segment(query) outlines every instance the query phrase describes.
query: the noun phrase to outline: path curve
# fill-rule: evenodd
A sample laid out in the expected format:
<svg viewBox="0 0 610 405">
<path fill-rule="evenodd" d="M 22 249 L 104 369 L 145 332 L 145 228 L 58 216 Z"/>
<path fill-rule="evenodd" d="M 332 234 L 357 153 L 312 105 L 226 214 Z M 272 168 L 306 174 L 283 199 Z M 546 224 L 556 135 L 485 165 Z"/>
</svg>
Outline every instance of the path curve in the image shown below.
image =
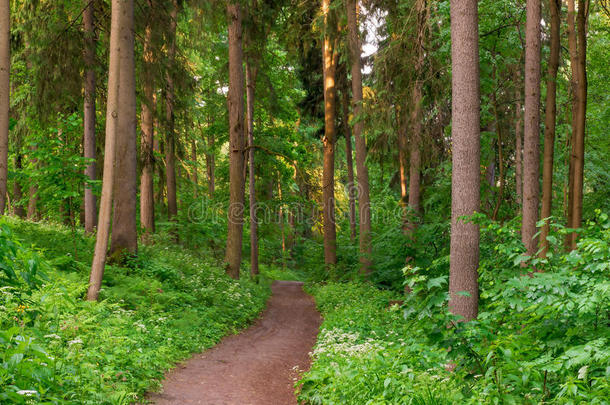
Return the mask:
<svg viewBox="0 0 610 405">
<path fill-rule="evenodd" d="M 234 405 L 284 405 L 297 404 L 293 386 L 300 370 L 306 370 L 310 365 L 309 353 L 315 342 L 321 319 L 312 298 L 303 291 L 302 283 L 289 281 L 275 281 L 272 286 L 272 295 L 262 316 L 254 325 L 239 334 L 225 338 L 216 346 L 192 358 L 167 374 L 163 386 L 163 391 L 159 394 L 151 394 L 148 399 L 157 405 L 178 404 Z"/>
</svg>

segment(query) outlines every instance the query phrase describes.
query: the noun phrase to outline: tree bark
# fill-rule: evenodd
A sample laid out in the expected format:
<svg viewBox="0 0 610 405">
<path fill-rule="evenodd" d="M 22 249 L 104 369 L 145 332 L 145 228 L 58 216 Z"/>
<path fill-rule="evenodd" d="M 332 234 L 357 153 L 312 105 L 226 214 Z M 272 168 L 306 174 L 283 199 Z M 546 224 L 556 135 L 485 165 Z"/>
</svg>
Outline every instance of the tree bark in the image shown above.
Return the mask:
<svg viewBox="0 0 610 405">
<path fill-rule="evenodd" d="M 545 128 L 544 143 L 543 172 L 541 218 L 546 221 L 541 230 L 540 243 L 540 257 L 546 257 L 549 247 L 549 243 L 547 239 L 550 229 L 550 220 L 546 220 L 552 215 L 552 195 L 554 155 L 554 149 L 556 122 L 556 99 L 557 77 L 560 53 L 560 20 L 561 0 L 549 0 L 550 22 L 550 54 L 548 64 L 546 99 Z"/>
<path fill-rule="evenodd" d="M 526 254 L 532 258 L 536 253 L 538 245 L 536 237 L 539 205 L 539 186 L 540 176 L 539 172 L 540 114 L 541 47 L 541 32 L 540 28 L 541 14 L 541 7 L 540 0 L 526 0 L 526 36 L 525 59 L 525 97 L 524 124 L 523 195 L 522 241 L 526 248 Z"/>
<path fill-rule="evenodd" d="M 325 129 L 323 141 L 324 158 L 323 167 L 323 219 L 325 264 L 330 267 L 337 263 L 336 251 L 336 228 L 334 208 L 334 172 L 335 142 L 336 130 L 335 126 L 336 118 L 336 68 L 338 56 L 336 40 L 331 39 L 331 28 L 329 20 L 330 4 L 331 0 L 322 0 L 322 9 L 324 16 L 324 26 L 325 32 L 323 42 L 323 64 Z"/>
<path fill-rule="evenodd" d="M 137 253 L 137 234 L 136 217 L 137 195 L 137 158 L 136 105 L 134 49 L 134 0 L 122 0 L 121 17 L 119 86 L 117 135 L 116 144 L 116 159 L 114 211 L 110 254 L 113 259 L 122 260 L 124 255 L 133 255 Z"/>
<path fill-rule="evenodd" d="M 26 212 L 23 206 L 23 194 L 21 185 L 16 178 L 13 185 L 13 200 L 12 202 L 14 215 L 15 215 L 22 219 L 26 217 Z M 22 171 L 22 155 L 20 151 L 18 151 L 14 159 L 15 167 L 16 171 Z"/>
<path fill-rule="evenodd" d="M 94 1 L 90 0 L 83 0 L 85 5 L 83 13 L 83 25 L 85 40 L 84 58 L 85 64 L 84 103 L 84 115 L 83 119 L 84 131 L 84 157 L 91 160 L 85 170 L 85 176 L 91 181 L 96 180 L 96 136 L 95 132 L 96 120 L 96 75 L 95 71 L 96 39 L 94 20 Z M 93 233 L 97 217 L 96 198 L 90 186 L 86 184 L 84 190 L 85 233 Z"/>
<path fill-rule="evenodd" d="M 8 159 L 9 117 L 10 101 L 10 0 L 0 0 L 0 216 L 5 213 L 7 197 Z"/>
<path fill-rule="evenodd" d="M 101 286 L 106 261 L 106 257 L 112 212 L 112 198 L 114 186 L 116 141 L 118 129 L 119 105 L 119 84 L 121 37 L 122 11 L 123 5 L 128 6 L 123 0 L 112 0 L 111 25 L 109 52 L 108 92 L 107 101 L 105 140 L 104 167 L 101 198 L 96 240 L 87 295 L 87 300 L 95 301 L 98 297 Z"/>
<path fill-rule="evenodd" d="M 145 241 L 155 230 L 154 209 L 154 114 L 156 98 L 154 92 L 154 75 L 152 71 L 152 66 L 154 62 L 154 54 L 152 48 L 152 27 L 150 21 L 145 28 L 145 34 L 143 54 L 143 101 L 141 104 L 141 124 L 142 136 L 141 141 L 142 171 L 140 181 L 140 222 L 143 233 L 142 237 Z"/>
<path fill-rule="evenodd" d="M 352 82 L 352 112 L 356 121 L 353 125 L 353 132 L 355 141 L 359 210 L 359 246 L 361 273 L 369 274 L 371 270 L 371 219 L 370 210 L 369 177 L 366 161 L 367 150 L 366 143 L 363 133 L 363 122 L 359 120 L 361 114 L 363 95 L 362 86 L 361 43 L 359 35 L 357 0 L 347 0 L 347 13 Z"/>
<path fill-rule="evenodd" d="M 207 145 L 207 150 L 205 154 L 206 162 L 206 170 L 208 186 L 208 194 L 210 198 L 213 198 L 215 189 L 215 157 L 213 152 L 214 146 L 215 141 L 214 136 L 209 128 L 211 127 L 211 123 L 212 122 L 208 121 L 208 131 L 206 143 Z"/>
<path fill-rule="evenodd" d="M 197 143 L 194 137 L 191 141 L 191 156 L 190 156 L 193 167 L 192 168 L 192 173 L 191 180 L 193 184 L 194 192 L 194 197 L 197 198 L 198 188 L 198 175 L 197 152 Z"/>
<path fill-rule="evenodd" d="M 520 68 L 517 64 L 514 75 L 515 91 L 516 102 L 515 106 L 515 177 L 516 191 L 520 215 L 522 211 L 523 188 L 522 177 L 523 165 L 522 159 L 523 153 L 522 135 L 523 127 L 523 122 L 522 101 L 521 103 L 522 94 L 521 75 Z"/>
<path fill-rule="evenodd" d="M 178 10 L 178 0 L 172 0 L 173 5 L 170 14 L 170 21 L 168 55 L 169 64 L 166 76 L 167 83 L 166 96 L 166 122 L 167 126 L 166 133 L 165 151 L 166 165 L 166 181 L 167 193 L 168 215 L 169 221 L 174 220 L 177 214 L 177 198 L 175 156 L 175 126 L 174 103 L 175 94 L 174 93 L 174 76 L 172 70 L 175 62 L 176 42 L 176 33 Z"/>
<path fill-rule="evenodd" d="M 584 168 L 585 133 L 586 119 L 587 91 L 586 50 L 586 38 L 589 4 L 589 0 L 579 0 L 576 21 L 576 29 L 574 26 L 575 0 L 568 0 L 568 36 L 573 79 L 573 89 L 574 93 L 573 108 L 571 167 L 570 173 L 571 177 L 571 196 L 569 210 L 569 228 L 580 228 L 582 224 L 582 215 Z M 577 234 L 572 232 L 568 237 L 568 247 L 572 250 L 576 248 Z"/>
<path fill-rule="evenodd" d="M 244 165 L 244 146 L 245 142 L 244 125 L 244 102 L 243 98 L 244 90 L 242 34 L 242 15 L 239 3 L 230 2 L 227 6 L 229 51 L 229 87 L 228 100 L 229 122 L 229 150 L 230 204 L 228 210 L 228 225 L 227 244 L 225 258 L 227 274 L 235 279 L 239 278 L 242 251 L 244 196 L 245 192 L 243 175 Z"/>
<path fill-rule="evenodd" d="M 254 159 L 255 155 L 254 140 L 254 106 L 257 70 L 250 63 L 246 63 L 246 74 L 247 118 L 247 131 L 249 148 L 248 152 L 249 156 L 248 169 L 249 167 L 249 195 L 250 229 L 250 240 L 251 250 L 250 254 L 251 268 L 251 275 L 255 276 L 259 274 L 258 250 L 258 238 L 257 234 L 258 228 L 258 221 L 256 213 L 256 195 L 255 172 L 255 164 Z"/>
<path fill-rule="evenodd" d="M 496 86 L 492 95 L 492 103 L 497 137 L 498 165 L 500 183 L 495 206 L 492 215 L 492 220 L 496 221 L 504 196 L 505 180 L 504 167 L 503 144 L 503 130 L 500 115 L 498 97 L 497 92 L 498 86 L 496 65 L 494 64 L 492 75 Z M 492 187 L 496 186 L 492 183 Z"/>
<path fill-rule="evenodd" d="M 409 175 L 409 211 L 407 226 L 409 236 L 414 242 L 414 234 L 417 227 L 418 218 L 420 213 L 421 158 L 422 122 L 421 106 L 422 100 L 422 78 L 425 52 L 424 45 L 427 21 L 426 4 L 424 0 L 416 0 L 415 5 L 416 19 L 416 31 L 417 29 L 415 52 L 415 70 L 414 81 L 412 91 L 412 99 L 411 122 L 412 135 L 410 144 Z"/>
<path fill-rule="evenodd" d="M 460 217 L 473 215 L 480 208 L 480 111 L 479 59 L 478 40 L 478 13 L 476 0 L 451 0 L 452 103 L 452 212 L 450 254 L 449 307 L 451 312 L 462 317 L 467 321 L 476 317 L 478 313 L 478 287 L 479 229 L 477 225 L 463 221 Z M 467 297 L 461 293 L 466 291 Z"/>
<path fill-rule="evenodd" d="M 350 238 L 352 242 L 355 241 L 357 232 L 356 219 L 356 196 L 355 196 L 357 189 L 354 180 L 354 175 L 352 151 L 351 132 L 349 125 L 349 97 L 346 90 L 344 90 L 342 96 L 343 122 L 346 151 L 346 158 L 348 182 L 349 217 L 350 229 Z"/>
</svg>

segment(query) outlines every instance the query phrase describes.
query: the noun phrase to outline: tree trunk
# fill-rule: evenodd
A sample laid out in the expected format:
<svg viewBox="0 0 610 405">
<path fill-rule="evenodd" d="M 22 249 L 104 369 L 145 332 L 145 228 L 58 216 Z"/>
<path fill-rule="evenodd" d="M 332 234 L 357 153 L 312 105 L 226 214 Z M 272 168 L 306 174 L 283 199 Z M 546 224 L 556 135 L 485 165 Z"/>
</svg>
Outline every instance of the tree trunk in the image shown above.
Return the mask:
<svg viewBox="0 0 610 405">
<path fill-rule="evenodd" d="M 26 217 L 26 212 L 23 206 L 23 197 L 22 188 L 19 182 L 15 179 L 13 187 L 13 200 L 12 202 L 14 215 L 15 215 L 22 219 Z M 18 151 L 16 154 L 14 161 L 15 161 L 15 168 L 18 172 L 22 170 L 22 154 Z"/>
<path fill-rule="evenodd" d="M 325 33 L 323 43 L 323 64 L 325 129 L 323 141 L 324 158 L 323 167 L 323 213 L 324 247 L 325 264 L 330 267 L 337 263 L 336 253 L 336 228 L 334 208 L 334 172 L 335 142 L 336 130 L 335 126 L 336 118 L 336 68 L 338 56 L 336 40 L 332 39 L 330 33 L 329 10 L 331 0 L 322 0 L 322 9 L 324 16 Z"/>
<path fill-rule="evenodd" d="M 229 150 L 230 204 L 228 210 L 228 230 L 225 260 L 227 273 L 234 279 L 239 278 L 242 251 L 244 196 L 245 192 L 243 175 L 244 165 L 244 102 L 243 97 L 244 91 L 242 35 L 242 16 L 239 3 L 232 2 L 227 5 L 229 52 L 229 87 L 228 100 L 229 122 Z"/>
<path fill-rule="evenodd" d="M 96 76 L 95 72 L 96 42 L 96 36 L 94 22 L 94 1 L 88 0 L 84 0 L 85 8 L 83 12 L 83 25 L 85 40 L 84 60 L 86 69 L 85 73 L 84 94 L 84 115 L 83 119 L 84 131 L 84 157 L 91 160 L 85 170 L 85 176 L 93 182 L 96 178 L 96 136 L 95 132 L 96 120 Z M 84 224 L 86 233 L 93 233 L 97 217 L 96 198 L 90 186 L 85 185 L 84 192 L 84 210 L 85 222 Z"/>
<path fill-rule="evenodd" d="M 121 9 L 120 59 L 119 76 L 118 117 L 116 147 L 116 159 L 114 211 L 110 254 L 113 259 L 122 260 L 124 255 L 132 255 L 137 253 L 137 234 L 136 217 L 137 195 L 137 160 L 136 105 L 134 47 L 134 0 L 122 0 L 123 4 Z"/>
<path fill-rule="evenodd" d="M 208 187 L 208 193 L 210 198 L 213 198 L 215 189 L 215 158 L 213 150 L 214 150 L 214 143 L 215 141 L 214 136 L 209 128 L 211 127 L 210 122 L 208 122 L 208 133 L 206 142 L 207 146 L 207 150 L 205 154 L 206 160 L 206 168 Z"/>
<path fill-rule="evenodd" d="M 352 242 L 356 240 L 356 196 L 355 196 L 357 189 L 354 180 L 354 175 L 352 151 L 351 132 L 349 125 L 349 97 L 346 90 L 344 90 L 342 96 L 343 122 L 346 151 L 346 157 L 348 181 L 349 216 L 350 228 L 350 238 Z"/>
<path fill-rule="evenodd" d="M 249 149 L 249 195 L 250 229 L 250 237 L 251 253 L 250 257 L 251 265 L 251 275 L 255 276 L 259 274 L 258 251 L 258 238 L 257 233 L 258 221 L 256 213 L 256 199 L 255 176 L 255 164 L 254 159 L 255 155 L 254 140 L 254 102 L 257 70 L 250 63 L 246 63 L 246 67 L 247 117 L 247 130 Z"/>
<path fill-rule="evenodd" d="M 165 149 L 166 167 L 166 182 L 167 192 L 168 218 L 170 221 L 175 219 L 177 212 L 175 152 L 175 126 L 174 103 L 174 75 L 172 70 L 175 62 L 176 42 L 176 33 L 178 10 L 178 0 L 172 0 L 173 5 L 170 14 L 170 19 L 168 61 L 168 69 L 166 75 L 167 84 L 166 97 L 166 124 L 167 122 Z"/>
<path fill-rule="evenodd" d="M 9 114 L 10 102 L 10 0 L 0 0 L 0 216 L 5 213 L 7 194 L 8 163 Z"/>
<path fill-rule="evenodd" d="M 523 182 L 523 200 L 522 241 L 526 248 L 526 254 L 531 257 L 535 256 L 538 245 L 536 236 L 539 204 L 539 185 L 540 177 L 539 172 L 540 114 L 541 44 L 541 32 L 540 28 L 541 12 L 540 0 L 526 0 L 526 36 L 525 59 L 525 81 L 524 137 Z"/>
<path fill-rule="evenodd" d="M 550 228 L 550 220 L 546 220 L 552 215 L 552 203 L 553 167 L 556 120 L 556 98 L 557 76 L 560 53 L 560 21 L 561 0 L 549 0 L 550 20 L 550 53 L 548 67 L 546 97 L 545 129 L 544 144 L 543 173 L 541 218 L 546 221 L 541 230 L 540 242 L 541 246 L 540 256 L 544 258 L 547 254 L 549 247 L 549 243 L 547 239 Z"/>
<path fill-rule="evenodd" d="M 87 300 L 97 300 L 101 286 L 106 261 L 106 257 L 112 212 L 112 198 L 114 186 L 116 141 L 118 129 L 119 105 L 119 81 L 121 38 L 122 13 L 123 5 L 127 8 L 127 3 L 122 0 L 112 0 L 111 25 L 109 53 L 109 62 L 105 144 L 103 180 L 98 221 L 96 241 L 87 295 Z"/>
<path fill-rule="evenodd" d="M 480 111 L 479 61 L 478 38 L 478 13 L 476 0 L 451 0 L 452 93 L 452 213 L 450 255 L 449 307 L 452 313 L 461 316 L 467 321 L 476 317 L 478 313 L 478 287 L 479 229 L 476 224 L 463 222 L 460 217 L 473 215 L 480 208 Z M 465 296 L 461 292 L 466 292 L 470 296 Z"/>
<path fill-rule="evenodd" d="M 371 223 L 368 169 L 366 165 L 367 146 L 363 133 L 363 122 L 357 119 L 361 116 L 363 95 L 362 86 L 361 45 L 359 34 L 357 0 L 347 0 L 347 14 L 352 80 L 352 112 L 357 121 L 353 124 L 353 132 L 355 140 L 357 176 L 358 186 L 359 216 L 359 246 L 361 273 L 369 275 L 371 268 Z"/>
<path fill-rule="evenodd" d="M 194 197 L 197 198 L 198 188 L 198 175 L 197 152 L 197 143 L 195 138 L 194 137 L 191 141 L 191 161 L 193 166 L 192 169 L 192 175 L 191 179 L 193 184 L 194 190 Z"/>
<path fill-rule="evenodd" d="M 498 140 L 497 138 L 498 161 L 499 177 L 500 183 L 495 206 L 492 215 L 492 220 L 496 221 L 504 196 L 505 180 L 504 167 L 503 144 L 503 132 L 502 123 L 501 123 L 497 93 L 498 86 L 496 65 L 494 64 L 492 75 L 496 86 L 492 95 L 492 104 L 496 130 Z M 493 188 L 496 184 L 491 184 Z"/>
<path fill-rule="evenodd" d="M 570 217 L 569 228 L 581 228 L 582 222 L 583 185 L 584 177 L 584 149 L 587 99 L 586 45 L 587 22 L 589 11 L 589 0 L 579 0 L 576 21 L 576 33 L 574 26 L 574 0 L 568 0 L 568 34 L 573 80 L 573 89 L 574 93 L 573 108 L 571 168 L 571 195 L 569 211 Z M 569 235 L 568 247 L 572 250 L 576 248 L 577 234 L 573 233 Z"/>
<path fill-rule="evenodd" d="M 425 53 L 424 46 L 425 36 L 427 23 L 426 4 L 425 0 L 416 0 L 415 5 L 416 19 L 417 17 L 416 27 L 417 31 L 415 53 L 415 70 L 414 81 L 412 91 L 412 99 L 411 122 L 412 135 L 410 144 L 409 175 L 409 213 L 407 227 L 409 236 L 414 242 L 414 236 L 420 211 L 421 156 L 422 118 L 421 110 L 422 96 L 422 79 Z"/>
<path fill-rule="evenodd" d="M 523 115 L 521 98 L 522 96 L 521 87 L 522 89 L 520 68 L 517 64 L 514 75 L 515 91 L 516 95 L 515 114 L 515 175 L 516 191 L 519 209 L 519 213 L 522 213 L 523 186 L 522 182 L 523 178 L 522 174 L 523 168 L 522 158 L 523 154 L 522 138 L 523 124 Z"/>
<path fill-rule="evenodd" d="M 154 155 L 153 151 L 154 143 L 154 118 L 155 104 L 156 100 L 154 90 L 154 75 L 152 71 L 152 65 L 154 62 L 154 54 L 152 48 L 152 28 L 149 22 L 145 29 L 145 34 L 143 56 L 143 100 L 141 104 L 141 128 L 142 132 L 141 145 L 141 151 L 142 171 L 140 181 L 140 221 L 143 232 L 142 239 L 146 240 L 150 234 L 154 233 L 155 229 L 154 212 Z"/>
</svg>

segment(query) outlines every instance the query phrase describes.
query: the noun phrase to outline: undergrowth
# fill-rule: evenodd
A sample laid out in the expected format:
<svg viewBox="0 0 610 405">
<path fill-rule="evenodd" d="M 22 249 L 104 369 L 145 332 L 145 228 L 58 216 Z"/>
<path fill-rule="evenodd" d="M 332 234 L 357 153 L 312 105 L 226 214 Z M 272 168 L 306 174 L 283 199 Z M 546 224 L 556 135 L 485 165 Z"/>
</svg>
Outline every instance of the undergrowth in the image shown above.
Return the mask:
<svg viewBox="0 0 610 405">
<path fill-rule="evenodd" d="M 608 404 L 610 396 L 610 327 L 610 222 L 607 215 L 598 212 L 596 221 L 590 223 L 581 234 L 577 250 L 567 253 L 558 245 L 567 231 L 557 225 L 550 239 L 556 247 L 548 259 L 526 261 L 515 224 L 503 226 L 478 218 L 482 228 L 481 258 L 479 271 L 480 299 L 479 315 L 476 320 L 465 323 L 448 313 L 448 259 L 442 256 L 427 269 L 408 269 L 408 280 L 413 292 L 406 295 L 378 289 L 369 283 L 335 282 L 309 285 L 308 290 L 314 295 L 324 320 L 313 355 L 313 367 L 300 379 L 300 400 L 310 404 L 595 404 Z"/>
<path fill-rule="evenodd" d="M 269 285 L 265 277 L 258 285 L 245 275 L 238 281 L 231 280 L 218 265 L 202 256 L 169 242 L 169 238 L 158 237 L 153 245 L 140 247 L 138 258 L 123 266 L 107 266 L 99 303 L 83 301 L 87 286 L 93 239 L 61 226 L 50 224 L 37 224 L 6 218 L 0 224 L 0 277 L 4 286 L 0 291 L 0 403 L 126 404 L 141 400 L 144 392 L 157 389 L 165 371 L 190 354 L 212 346 L 227 334 L 235 332 L 257 317 L 263 308 L 269 293 Z"/>
</svg>

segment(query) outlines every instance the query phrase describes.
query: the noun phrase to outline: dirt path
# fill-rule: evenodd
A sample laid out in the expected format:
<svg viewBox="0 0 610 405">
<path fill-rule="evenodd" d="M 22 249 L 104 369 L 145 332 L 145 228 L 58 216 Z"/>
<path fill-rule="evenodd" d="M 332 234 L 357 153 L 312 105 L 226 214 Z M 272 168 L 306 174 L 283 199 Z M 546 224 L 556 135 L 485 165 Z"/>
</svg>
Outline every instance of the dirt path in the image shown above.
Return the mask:
<svg viewBox="0 0 610 405">
<path fill-rule="evenodd" d="M 240 334 L 228 337 L 213 348 L 195 356 L 166 375 L 163 392 L 149 397 L 155 404 L 256 405 L 283 405 L 296 404 L 293 385 L 298 373 L 297 368 L 301 370 L 307 369 L 310 363 L 308 355 L 315 341 L 321 319 L 315 308 L 313 299 L 302 291 L 302 283 L 285 281 L 275 281 L 272 286 L 272 296 L 262 317 L 252 326 Z"/>
</svg>

